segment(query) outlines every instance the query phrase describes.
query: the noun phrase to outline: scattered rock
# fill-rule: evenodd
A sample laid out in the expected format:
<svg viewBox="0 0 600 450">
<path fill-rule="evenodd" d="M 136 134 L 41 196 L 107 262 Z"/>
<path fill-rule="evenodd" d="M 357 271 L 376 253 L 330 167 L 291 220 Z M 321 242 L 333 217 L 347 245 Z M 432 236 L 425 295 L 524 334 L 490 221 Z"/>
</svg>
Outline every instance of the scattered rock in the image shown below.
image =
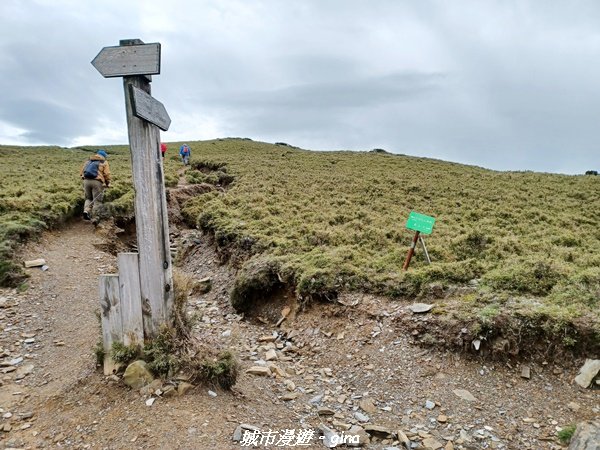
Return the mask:
<svg viewBox="0 0 600 450">
<path fill-rule="evenodd" d="M 567 407 L 573 411 L 577 412 L 580 408 L 581 407 L 579 403 L 575 402 L 571 402 L 567 404 Z"/>
<path fill-rule="evenodd" d="M 215 398 L 213 397 L 217 397 L 217 393 L 211 390 L 208 390 L 207 392 L 209 396 Z"/>
<path fill-rule="evenodd" d="M 309 403 L 313 405 L 317 405 L 318 404 L 323 400 L 324 396 L 323 394 L 320 394 L 313 397 L 309 400 Z"/>
<path fill-rule="evenodd" d="M 332 423 L 332 424 L 336 429 L 345 431 L 349 430 L 352 426 L 351 424 L 347 424 L 347 423 L 334 420 Z"/>
<path fill-rule="evenodd" d="M 365 423 L 369 421 L 370 420 L 369 416 L 368 416 L 357 411 L 354 413 L 354 417 L 360 422 Z"/>
<path fill-rule="evenodd" d="M 453 390 L 453 393 L 459 397 L 463 399 L 471 402 L 476 401 L 476 399 L 469 391 L 462 389 L 455 389 L 457 390 Z"/>
<path fill-rule="evenodd" d="M 253 366 L 246 370 L 246 374 L 247 373 L 254 375 L 263 376 L 268 376 L 271 374 L 271 370 L 267 367 L 263 366 Z"/>
<path fill-rule="evenodd" d="M 352 438 L 358 435 L 358 442 L 348 442 L 345 444 L 349 447 L 360 447 L 368 445 L 370 442 L 370 437 L 366 431 L 362 427 L 357 425 L 353 425 L 347 432 L 346 435 Z"/>
<path fill-rule="evenodd" d="M 148 398 L 145 402 L 146 405 L 148 406 L 152 406 L 156 399 L 155 397 L 150 397 L 152 398 Z"/>
<path fill-rule="evenodd" d="M 599 444 L 600 442 L 600 421 L 590 421 L 578 424 L 578 425 L 569 445 L 569 450 L 596 450 L 600 448 Z"/>
<path fill-rule="evenodd" d="M 375 413 L 377 409 L 375 405 L 374 404 L 372 399 L 366 397 L 366 398 L 361 399 L 359 403 L 360 408 L 364 411 L 368 413 Z"/>
<path fill-rule="evenodd" d="M 335 413 L 336 412 L 331 409 L 326 407 L 321 406 L 317 408 L 317 414 L 321 416 L 330 415 L 334 415 Z"/>
<path fill-rule="evenodd" d="M 268 367 L 271 373 L 275 374 L 277 376 L 282 378 L 286 378 L 288 376 L 286 372 L 284 371 L 278 366 L 274 364 L 270 364 Z"/>
<path fill-rule="evenodd" d="M 138 390 L 152 382 L 154 378 L 152 374 L 148 368 L 146 362 L 141 360 L 139 360 L 132 363 L 127 367 L 123 376 L 123 382 L 128 386 L 134 389 Z"/>
<path fill-rule="evenodd" d="M 531 375 L 531 371 L 529 366 L 526 365 L 522 367 L 521 373 L 521 377 L 526 379 L 530 379 Z"/>
<path fill-rule="evenodd" d="M 321 441 L 325 447 L 329 448 L 333 448 L 337 446 L 339 442 L 338 435 L 332 429 L 328 427 L 323 424 L 321 424 L 317 427 L 323 438 Z"/>
<path fill-rule="evenodd" d="M 187 382 L 182 382 L 178 384 L 177 390 L 179 395 L 182 396 L 184 395 L 192 389 L 194 388 L 194 385 L 191 384 Z"/>
<path fill-rule="evenodd" d="M 426 400 L 425 404 L 425 408 L 431 410 L 432 410 L 436 407 L 435 402 L 434 402 L 430 400 Z"/>
<path fill-rule="evenodd" d="M 437 450 L 443 447 L 443 444 L 433 438 L 427 438 L 422 441 L 422 445 L 427 448 L 433 450 Z"/>
<path fill-rule="evenodd" d="M 281 398 L 281 400 L 286 401 L 290 401 L 294 400 L 298 398 L 300 394 L 295 392 L 285 393 Z"/>
<path fill-rule="evenodd" d="M 592 383 L 593 379 L 597 376 L 600 371 L 600 360 L 585 359 L 586 360 L 583 366 L 580 370 L 579 373 L 575 379 L 575 382 L 580 386 L 584 388 L 588 388 Z"/>
<path fill-rule="evenodd" d="M 172 385 L 168 385 L 164 388 L 162 396 L 167 398 L 176 396 L 178 393 L 177 389 Z"/>
<path fill-rule="evenodd" d="M 233 436 L 233 441 L 237 442 L 241 441 L 243 437 L 244 431 L 255 431 L 260 432 L 259 428 L 253 425 L 245 424 L 240 424 L 235 430 Z"/>
<path fill-rule="evenodd" d="M 441 414 L 437 417 L 437 421 L 440 423 L 446 423 L 448 419 L 446 415 L 443 415 Z"/>
<path fill-rule="evenodd" d="M 277 354 L 275 350 L 276 349 L 271 349 L 266 352 L 265 359 L 267 361 L 277 360 L 278 358 Z"/>
<path fill-rule="evenodd" d="M 405 433 L 401 430 L 397 430 L 396 433 L 398 440 L 406 449 L 407 450 L 411 450 L 411 443 L 409 439 Z"/>
<path fill-rule="evenodd" d="M 419 303 L 415 303 L 407 307 L 410 310 L 414 313 L 424 313 L 428 312 L 432 309 L 434 305 L 432 304 Z"/>
<path fill-rule="evenodd" d="M 393 432 L 387 428 L 386 428 L 382 426 L 372 425 L 365 425 L 363 428 L 368 434 L 379 438 L 384 439 L 392 438 L 393 436 Z"/>
</svg>

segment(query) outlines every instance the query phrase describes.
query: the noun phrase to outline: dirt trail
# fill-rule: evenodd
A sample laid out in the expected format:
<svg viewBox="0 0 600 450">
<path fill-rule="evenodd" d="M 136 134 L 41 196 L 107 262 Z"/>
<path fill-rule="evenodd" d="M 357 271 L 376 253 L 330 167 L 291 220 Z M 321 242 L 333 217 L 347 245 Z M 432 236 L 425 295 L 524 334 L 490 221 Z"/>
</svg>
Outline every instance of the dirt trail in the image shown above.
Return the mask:
<svg viewBox="0 0 600 450">
<path fill-rule="evenodd" d="M 233 277 L 227 267 L 219 265 L 209 238 L 189 229 L 181 232 L 179 241 L 185 256 L 182 270 L 198 279 L 211 277 L 213 287 L 210 293 L 191 297 L 188 310 L 202 318 L 193 331 L 237 352 L 244 369 L 265 363 L 266 352 L 274 349 L 282 376 L 260 377 L 242 372 L 233 393 L 202 385 L 182 397 L 158 398 L 152 406 L 146 406 L 146 397 L 95 370 L 92 348 L 99 339 L 97 286 L 99 274 L 116 272 L 115 257 L 99 250 L 105 239 L 87 223 L 74 222 L 23 248 L 23 259 L 45 258 L 50 270 L 28 269 L 32 275 L 27 292 L 0 291 L 6 302 L 0 312 L 0 354 L 15 365 L 2 364 L 0 447 L 13 448 L 176 449 L 244 449 L 231 438 L 239 423 L 247 423 L 268 431 L 309 430 L 323 424 L 340 432 L 350 425 L 365 422 L 394 431 L 403 430 L 417 448 L 436 448 L 437 444 L 459 449 L 500 448 L 560 449 L 555 428 L 600 415 L 599 391 L 583 391 L 571 383 L 580 363 L 563 367 L 555 363 L 531 365 L 531 380 L 520 377 L 522 366 L 485 362 L 414 346 L 410 335 L 396 319 L 406 305 L 368 296 L 351 296 L 342 304 L 318 304 L 289 318 L 279 327 L 268 320 L 247 320 L 234 313 L 227 300 Z M 402 447 L 394 438 L 383 435 L 366 448 Z M 316 435 L 305 448 L 326 448 Z M 468 390 L 476 400 L 464 400 L 453 391 Z M 259 448 L 286 448 L 273 442 Z M 271 343 L 263 337 L 275 333 L 277 339 Z"/>
</svg>

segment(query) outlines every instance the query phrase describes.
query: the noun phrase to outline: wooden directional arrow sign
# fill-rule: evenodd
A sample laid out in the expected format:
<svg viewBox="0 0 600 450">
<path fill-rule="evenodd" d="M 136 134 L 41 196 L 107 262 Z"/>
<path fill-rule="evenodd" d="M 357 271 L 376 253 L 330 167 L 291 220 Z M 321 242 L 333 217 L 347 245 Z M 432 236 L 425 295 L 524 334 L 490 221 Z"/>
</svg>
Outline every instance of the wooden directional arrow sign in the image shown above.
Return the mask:
<svg viewBox="0 0 600 450">
<path fill-rule="evenodd" d="M 133 114 L 137 117 L 145 120 L 157 126 L 164 131 L 167 131 L 170 125 L 171 120 L 163 104 L 142 90 L 130 84 L 130 92 Z"/>
<path fill-rule="evenodd" d="M 113 77 L 143 75 L 151 75 L 160 73 L 160 43 L 150 43 L 150 44 L 104 47 L 92 61 L 92 65 L 105 77 Z"/>
</svg>

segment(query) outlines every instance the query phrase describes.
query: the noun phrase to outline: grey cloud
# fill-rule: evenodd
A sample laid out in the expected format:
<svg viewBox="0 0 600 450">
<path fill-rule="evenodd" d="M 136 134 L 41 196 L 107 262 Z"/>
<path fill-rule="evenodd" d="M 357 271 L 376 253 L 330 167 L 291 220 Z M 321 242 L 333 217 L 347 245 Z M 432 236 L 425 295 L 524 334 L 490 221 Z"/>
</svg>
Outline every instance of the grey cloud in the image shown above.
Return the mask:
<svg viewBox="0 0 600 450">
<path fill-rule="evenodd" d="M 398 73 L 377 77 L 350 79 L 320 83 L 303 84 L 265 91 L 253 91 L 239 92 L 226 99 L 215 99 L 223 103 L 230 103 L 234 105 L 257 106 L 264 106 L 280 108 L 327 109 L 369 107 L 409 100 L 419 96 L 426 95 L 440 89 L 444 76 L 439 74 Z"/>
</svg>

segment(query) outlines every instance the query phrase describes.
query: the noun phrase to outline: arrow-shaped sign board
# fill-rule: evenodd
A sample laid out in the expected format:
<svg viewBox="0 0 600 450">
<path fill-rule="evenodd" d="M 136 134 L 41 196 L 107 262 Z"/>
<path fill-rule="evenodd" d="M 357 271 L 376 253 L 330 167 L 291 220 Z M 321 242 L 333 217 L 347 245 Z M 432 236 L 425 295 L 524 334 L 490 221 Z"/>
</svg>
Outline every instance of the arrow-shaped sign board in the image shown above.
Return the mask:
<svg viewBox="0 0 600 450">
<path fill-rule="evenodd" d="M 130 92 L 133 114 L 137 117 L 145 120 L 157 126 L 164 131 L 167 131 L 170 125 L 171 120 L 163 104 L 142 90 L 130 84 Z"/>
<path fill-rule="evenodd" d="M 160 73 L 160 43 L 150 43 L 150 44 L 104 47 L 92 61 L 92 65 L 105 77 L 113 77 L 143 75 L 151 75 Z"/>
</svg>

